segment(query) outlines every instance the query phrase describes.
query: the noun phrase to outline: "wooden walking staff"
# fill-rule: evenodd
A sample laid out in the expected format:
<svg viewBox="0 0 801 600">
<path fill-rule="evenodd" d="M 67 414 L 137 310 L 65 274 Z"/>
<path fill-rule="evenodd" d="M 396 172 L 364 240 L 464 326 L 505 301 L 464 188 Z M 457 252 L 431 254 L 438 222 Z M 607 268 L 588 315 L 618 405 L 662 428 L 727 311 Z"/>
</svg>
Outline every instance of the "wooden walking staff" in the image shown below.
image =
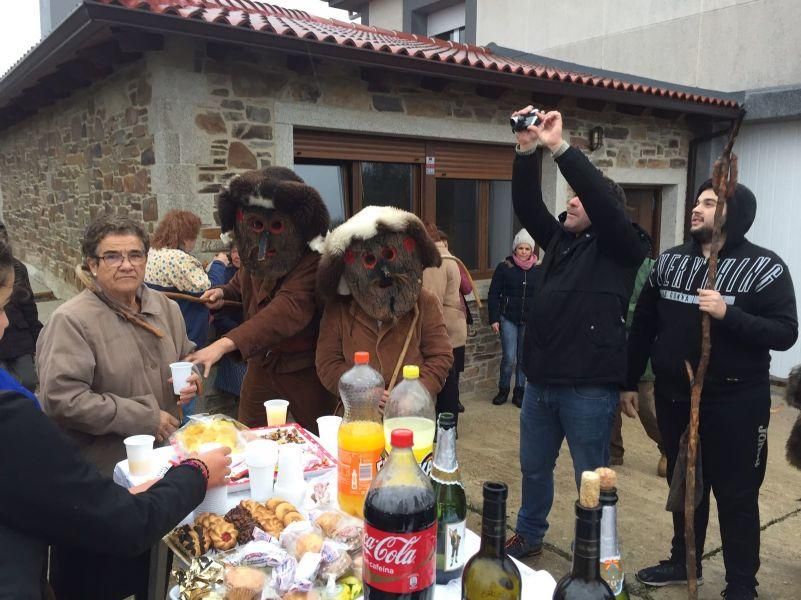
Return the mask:
<svg viewBox="0 0 801 600">
<path fill-rule="evenodd" d="M 685 362 L 691 386 L 691 398 L 685 488 L 685 531 L 686 563 L 688 583 L 688 599 L 697 600 L 697 581 L 695 531 L 694 525 L 697 451 L 699 438 L 699 414 L 701 397 L 704 381 L 710 358 L 711 344 L 710 329 L 711 323 L 709 313 L 703 313 L 701 317 L 701 331 L 702 335 L 701 354 L 697 370 L 693 373 L 689 360 Z M 727 199 L 732 197 L 736 189 L 738 172 L 736 155 L 731 153 L 745 113 L 743 110 L 734 123 L 727 143 L 713 168 L 713 188 L 717 197 L 706 289 L 715 290 L 719 252 L 722 246 L 721 235 L 723 212 Z"/>
</svg>

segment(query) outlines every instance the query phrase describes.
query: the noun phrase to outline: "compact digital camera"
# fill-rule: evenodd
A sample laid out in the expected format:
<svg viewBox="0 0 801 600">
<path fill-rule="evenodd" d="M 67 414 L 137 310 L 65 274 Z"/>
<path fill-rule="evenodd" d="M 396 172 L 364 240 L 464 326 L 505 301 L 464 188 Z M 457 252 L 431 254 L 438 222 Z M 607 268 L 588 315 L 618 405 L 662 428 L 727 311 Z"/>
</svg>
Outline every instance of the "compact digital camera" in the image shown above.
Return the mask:
<svg viewBox="0 0 801 600">
<path fill-rule="evenodd" d="M 525 115 L 518 115 L 510 117 L 510 124 L 513 132 L 515 133 L 525 131 L 530 125 L 539 125 L 542 121 L 540 114 L 535 110 Z"/>
</svg>

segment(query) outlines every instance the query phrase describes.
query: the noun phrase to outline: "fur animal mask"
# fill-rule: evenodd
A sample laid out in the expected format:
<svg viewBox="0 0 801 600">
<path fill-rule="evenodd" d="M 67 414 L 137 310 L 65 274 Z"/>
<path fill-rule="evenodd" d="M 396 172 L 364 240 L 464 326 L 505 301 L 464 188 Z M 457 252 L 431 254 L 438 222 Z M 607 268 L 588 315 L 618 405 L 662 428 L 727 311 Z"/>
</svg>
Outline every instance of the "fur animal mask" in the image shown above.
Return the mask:
<svg viewBox="0 0 801 600">
<path fill-rule="evenodd" d="M 307 185 L 291 170 L 279 167 L 269 167 L 261 170 L 247 172 L 232 179 L 227 189 L 220 194 L 218 208 L 223 238 L 234 238 L 239 249 L 242 263 L 246 269 L 255 275 L 273 279 L 284 276 L 299 262 L 306 250 L 307 245 L 318 252 L 329 224 L 329 214 L 321 198 L 315 189 Z"/>
<path fill-rule="evenodd" d="M 364 209 L 330 233 L 326 240 L 318 274 L 318 290 L 326 301 L 338 295 L 350 295 L 368 315 L 382 322 L 393 322 L 412 310 L 418 299 L 422 285 L 422 273 L 425 268 L 441 265 L 441 256 L 425 231 L 423 224 L 415 215 L 395 208 L 371 206 Z"/>
</svg>

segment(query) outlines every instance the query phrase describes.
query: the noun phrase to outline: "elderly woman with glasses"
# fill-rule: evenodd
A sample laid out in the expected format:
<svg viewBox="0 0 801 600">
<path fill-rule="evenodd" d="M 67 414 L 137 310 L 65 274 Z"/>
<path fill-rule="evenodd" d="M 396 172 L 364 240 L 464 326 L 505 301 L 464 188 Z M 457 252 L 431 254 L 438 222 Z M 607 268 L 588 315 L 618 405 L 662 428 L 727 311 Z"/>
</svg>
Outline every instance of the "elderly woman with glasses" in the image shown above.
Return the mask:
<svg viewBox="0 0 801 600">
<path fill-rule="evenodd" d="M 193 374 L 189 386 L 176 398 L 171 384 L 169 364 L 180 360 L 195 347 L 187 337 L 184 320 L 177 305 L 160 293 L 143 285 L 150 240 L 141 225 L 129 219 L 101 217 L 87 228 L 82 244 L 83 263 L 75 272 L 87 288 L 55 311 L 39 337 L 37 351 L 40 396 L 45 412 L 76 441 L 86 457 L 105 474 L 111 474 L 116 463 L 125 457 L 123 438 L 137 434 L 152 434 L 160 442 L 165 442 L 178 426 L 179 406 L 190 401 L 197 394 L 197 377 Z"/>
</svg>

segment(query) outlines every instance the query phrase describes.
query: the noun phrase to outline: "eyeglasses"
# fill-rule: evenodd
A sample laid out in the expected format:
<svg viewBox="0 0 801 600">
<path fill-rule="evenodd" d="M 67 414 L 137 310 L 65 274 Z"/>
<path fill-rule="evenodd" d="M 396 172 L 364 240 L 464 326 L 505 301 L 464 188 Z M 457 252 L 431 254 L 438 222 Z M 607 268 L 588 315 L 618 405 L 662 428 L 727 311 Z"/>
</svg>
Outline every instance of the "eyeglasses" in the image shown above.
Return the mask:
<svg viewBox="0 0 801 600">
<path fill-rule="evenodd" d="M 113 268 L 119 268 L 123 263 L 126 258 L 132 266 L 137 267 L 145 264 L 147 256 L 144 252 L 138 251 L 132 251 L 126 254 L 115 252 L 109 252 L 105 253 L 101 256 L 95 256 L 96 259 L 104 261 L 107 266 Z"/>
</svg>

